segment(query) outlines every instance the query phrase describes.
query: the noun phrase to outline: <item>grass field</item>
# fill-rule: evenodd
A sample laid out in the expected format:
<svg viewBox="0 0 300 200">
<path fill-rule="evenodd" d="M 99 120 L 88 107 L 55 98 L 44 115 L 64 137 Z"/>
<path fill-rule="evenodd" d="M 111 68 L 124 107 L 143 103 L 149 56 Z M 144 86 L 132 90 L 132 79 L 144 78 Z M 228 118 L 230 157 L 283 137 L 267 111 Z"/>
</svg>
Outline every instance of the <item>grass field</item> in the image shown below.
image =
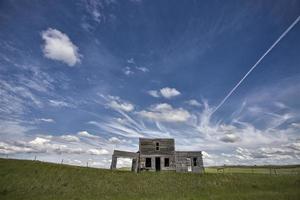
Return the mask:
<svg viewBox="0 0 300 200">
<path fill-rule="evenodd" d="M 219 174 L 212 171 L 203 175 L 168 172 L 162 172 L 158 173 L 148 172 L 138 174 L 125 171 L 113 171 L 102 169 L 97 169 L 54 164 L 32 161 L 0 159 L 0 200 L 29 199 L 37 199 L 41 200 L 52 199 L 62 199 L 67 200 L 78 199 L 128 199 L 132 200 L 139 199 L 199 199 L 224 199 L 228 200 L 243 199 L 261 199 L 265 200 L 270 199 L 300 199 L 300 174 L 282 174 L 276 175 L 249 173 L 224 173 Z M 214 170 L 214 168 L 210 168 L 206 171 Z"/>
<path fill-rule="evenodd" d="M 300 175 L 300 166 L 298 165 L 291 165 L 287 166 L 233 166 L 215 167 L 211 167 L 205 168 L 205 172 L 208 173 L 217 173 L 234 174 L 238 173 L 249 174 L 257 174 L 286 175 Z"/>
</svg>

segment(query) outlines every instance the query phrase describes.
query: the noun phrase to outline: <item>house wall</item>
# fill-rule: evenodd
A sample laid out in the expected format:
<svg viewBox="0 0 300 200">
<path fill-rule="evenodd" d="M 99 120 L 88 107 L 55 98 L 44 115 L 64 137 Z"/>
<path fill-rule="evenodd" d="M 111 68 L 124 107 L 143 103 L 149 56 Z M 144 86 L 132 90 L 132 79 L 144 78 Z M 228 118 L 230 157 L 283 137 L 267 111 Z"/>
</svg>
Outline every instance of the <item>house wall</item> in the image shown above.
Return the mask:
<svg viewBox="0 0 300 200">
<path fill-rule="evenodd" d="M 158 154 L 163 155 L 174 155 L 175 148 L 174 139 L 164 139 L 158 138 L 154 139 L 140 138 L 139 145 L 139 150 L 141 155 L 154 155 Z M 157 141 L 159 144 L 159 150 L 156 150 L 156 145 Z"/>
<path fill-rule="evenodd" d="M 198 173 L 203 173 L 204 171 L 202 155 L 202 152 L 200 151 L 176 151 L 175 153 L 176 171 L 177 172 L 188 172 L 190 167 L 191 171 L 191 172 Z M 194 166 L 193 161 L 194 158 L 196 158 L 196 166 Z"/>
<path fill-rule="evenodd" d="M 141 153 L 140 158 L 140 168 L 141 170 L 156 171 L 155 159 L 156 157 L 160 157 L 161 171 L 170 170 L 175 170 L 175 165 L 176 167 L 175 160 L 175 156 L 173 155 L 163 155 L 159 154 L 151 155 L 142 155 Z M 146 158 L 151 158 L 151 167 L 146 167 Z M 169 158 L 169 167 L 165 167 L 165 158 Z"/>
<path fill-rule="evenodd" d="M 154 171 L 156 170 L 155 159 L 156 157 L 160 157 L 160 167 L 162 171 L 167 170 L 175 170 L 175 158 L 174 154 L 175 150 L 174 143 L 174 139 L 170 139 L 154 138 L 155 139 L 140 138 L 139 144 L 140 160 L 140 167 L 142 170 L 145 169 L 150 171 Z M 146 167 L 146 158 L 151 158 L 151 167 Z M 165 158 L 169 158 L 169 167 L 165 167 Z M 156 143 L 160 144 L 159 145 L 159 149 L 157 151 L 156 146 L 157 148 Z"/>
</svg>

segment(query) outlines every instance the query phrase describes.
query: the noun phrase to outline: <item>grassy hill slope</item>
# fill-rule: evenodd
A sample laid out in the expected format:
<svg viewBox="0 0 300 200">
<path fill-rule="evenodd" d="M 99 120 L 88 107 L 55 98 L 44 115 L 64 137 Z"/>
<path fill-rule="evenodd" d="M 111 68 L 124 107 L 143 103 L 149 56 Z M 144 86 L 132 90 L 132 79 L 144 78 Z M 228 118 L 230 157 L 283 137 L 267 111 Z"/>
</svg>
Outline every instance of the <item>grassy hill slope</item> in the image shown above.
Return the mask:
<svg viewBox="0 0 300 200">
<path fill-rule="evenodd" d="M 285 175 L 249 174 L 186 174 L 170 172 L 153 173 L 149 172 L 141 173 L 137 174 L 124 171 L 113 171 L 101 169 L 96 169 L 29 161 L 0 159 L 0 200 L 9 199 L 9 200 L 20 199 L 37 199 L 41 200 L 52 199 L 77 200 L 90 199 L 156 199 L 233 199 L 300 199 L 300 175 Z"/>
</svg>

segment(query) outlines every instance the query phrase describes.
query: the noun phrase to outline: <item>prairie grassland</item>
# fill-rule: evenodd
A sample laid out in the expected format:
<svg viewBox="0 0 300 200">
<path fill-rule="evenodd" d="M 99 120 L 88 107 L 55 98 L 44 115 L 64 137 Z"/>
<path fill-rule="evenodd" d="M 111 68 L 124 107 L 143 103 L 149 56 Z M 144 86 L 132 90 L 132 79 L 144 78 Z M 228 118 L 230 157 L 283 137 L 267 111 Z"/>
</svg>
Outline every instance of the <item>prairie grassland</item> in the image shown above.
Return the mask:
<svg viewBox="0 0 300 200">
<path fill-rule="evenodd" d="M 295 175 L 300 174 L 300 166 L 298 165 L 294 165 L 296 166 L 235 166 L 215 167 L 209 167 L 205 168 L 205 172 L 208 173 L 219 173 L 234 174 L 238 173 L 255 174 L 262 174 L 281 175 Z"/>
<path fill-rule="evenodd" d="M 31 199 L 47 200 L 50 199 L 64 200 L 105 199 L 127 199 L 131 200 L 140 199 L 190 199 L 219 199 L 233 200 L 238 199 L 262 199 L 266 200 L 271 199 L 300 199 L 300 175 L 276 175 L 262 174 L 240 173 L 235 174 L 227 173 L 222 174 L 212 173 L 208 173 L 203 175 L 197 174 L 166 172 L 154 173 L 150 172 L 140 173 L 135 173 L 124 171 L 110 171 L 110 170 L 71 166 L 39 162 L 35 161 L 16 160 L 0 159 L 0 200 Z"/>
</svg>

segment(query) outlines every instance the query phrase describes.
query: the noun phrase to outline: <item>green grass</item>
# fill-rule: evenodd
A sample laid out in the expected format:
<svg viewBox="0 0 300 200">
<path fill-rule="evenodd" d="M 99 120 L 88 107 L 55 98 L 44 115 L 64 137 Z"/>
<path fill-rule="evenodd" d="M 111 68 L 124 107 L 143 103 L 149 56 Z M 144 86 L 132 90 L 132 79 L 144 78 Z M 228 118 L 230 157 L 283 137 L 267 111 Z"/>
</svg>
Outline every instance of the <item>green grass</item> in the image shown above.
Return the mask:
<svg viewBox="0 0 300 200">
<path fill-rule="evenodd" d="M 102 169 L 97 169 L 54 164 L 30 161 L 0 159 L 0 200 L 29 199 L 36 199 L 40 200 L 53 199 L 75 200 L 94 199 L 127 199 L 131 200 L 140 199 L 186 199 L 190 200 L 195 199 L 208 200 L 221 199 L 231 200 L 240 199 L 262 199 L 266 200 L 271 199 L 300 199 L 300 175 L 279 175 L 257 174 L 226 174 L 209 173 L 205 175 L 169 172 L 162 172 L 158 173 L 148 172 L 138 174 L 124 171 L 113 171 Z"/>
<path fill-rule="evenodd" d="M 300 173 L 300 167 L 299 165 L 296 165 L 292 166 L 239 166 L 211 167 L 205 168 L 205 172 L 208 173 L 217 173 L 234 174 L 238 173 L 255 174 L 266 174 L 277 175 L 275 174 L 284 175 L 299 175 Z M 223 168 L 223 169 L 218 171 L 218 168 Z"/>
</svg>

